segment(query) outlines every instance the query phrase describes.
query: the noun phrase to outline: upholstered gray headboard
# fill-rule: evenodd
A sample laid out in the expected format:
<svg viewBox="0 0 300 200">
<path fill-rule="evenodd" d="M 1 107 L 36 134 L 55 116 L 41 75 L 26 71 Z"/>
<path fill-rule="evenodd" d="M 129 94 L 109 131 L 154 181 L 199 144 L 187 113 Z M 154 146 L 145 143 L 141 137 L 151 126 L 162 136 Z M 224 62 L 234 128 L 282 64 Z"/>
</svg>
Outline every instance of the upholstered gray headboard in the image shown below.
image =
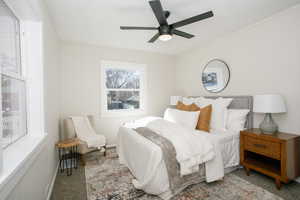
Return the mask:
<svg viewBox="0 0 300 200">
<path fill-rule="evenodd" d="M 249 109 L 250 111 L 247 117 L 247 120 L 244 127 L 248 129 L 253 128 L 253 96 L 207 96 L 204 98 L 208 98 L 215 99 L 219 97 L 228 98 L 233 98 L 233 100 L 229 106 L 229 109 Z M 195 98 L 197 96 L 190 96 Z"/>
</svg>

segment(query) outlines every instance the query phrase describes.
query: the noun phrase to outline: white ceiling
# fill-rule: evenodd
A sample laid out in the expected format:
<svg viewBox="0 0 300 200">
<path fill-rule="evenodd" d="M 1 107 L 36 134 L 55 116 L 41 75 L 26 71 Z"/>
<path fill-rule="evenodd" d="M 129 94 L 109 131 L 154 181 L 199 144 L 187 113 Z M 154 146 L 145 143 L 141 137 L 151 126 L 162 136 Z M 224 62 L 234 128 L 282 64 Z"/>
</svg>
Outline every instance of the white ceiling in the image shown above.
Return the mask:
<svg viewBox="0 0 300 200">
<path fill-rule="evenodd" d="M 172 23 L 211 10 L 213 10 L 215 17 L 183 27 L 178 29 L 196 35 L 191 39 L 186 39 L 176 36 L 171 40 L 167 42 L 158 41 L 152 44 L 146 42 L 157 32 L 153 31 L 123 31 L 119 29 L 119 25 L 140 26 L 158 26 L 156 19 L 149 5 L 147 0 L 46 0 L 49 11 L 61 40 L 72 41 L 90 44 L 122 48 L 142 50 L 171 54 L 178 54 L 201 45 L 236 30 L 263 19 L 273 14 L 296 4 L 300 2 L 300 0 L 198 0 L 161 0 L 164 9 L 172 12 L 167 22 Z"/>
</svg>

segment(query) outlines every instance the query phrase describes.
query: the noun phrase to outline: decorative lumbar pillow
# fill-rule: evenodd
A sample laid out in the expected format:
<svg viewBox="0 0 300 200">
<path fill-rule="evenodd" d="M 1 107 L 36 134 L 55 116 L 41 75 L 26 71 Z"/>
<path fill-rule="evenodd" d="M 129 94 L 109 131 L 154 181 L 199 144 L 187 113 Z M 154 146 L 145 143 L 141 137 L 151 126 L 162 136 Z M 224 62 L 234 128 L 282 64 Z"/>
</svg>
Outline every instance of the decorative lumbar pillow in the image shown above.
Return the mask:
<svg viewBox="0 0 300 200">
<path fill-rule="evenodd" d="M 205 107 L 209 105 L 212 105 L 212 111 L 210 124 L 210 128 L 214 130 L 226 130 L 227 114 L 227 107 L 229 106 L 233 99 L 229 98 L 224 98 L 210 99 L 202 97 L 200 97 L 197 102 L 195 102 L 196 105 L 200 107 Z"/>
<path fill-rule="evenodd" d="M 228 109 L 227 114 L 227 119 L 226 128 L 230 130 L 240 131 L 244 129 L 244 128 L 248 113 L 251 111 L 247 109 Z"/>
<path fill-rule="evenodd" d="M 197 106 L 197 105 L 193 103 L 189 105 L 187 105 L 179 101 L 176 106 L 177 109 L 187 111 L 199 111 L 200 109 L 200 113 L 196 128 L 196 129 L 204 131 L 209 132 L 210 128 L 210 124 L 212 109 L 212 105 L 209 105 L 205 107 L 201 108 Z"/>
<path fill-rule="evenodd" d="M 196 112 L 188 111 L 183 111 L 176 109 L 167 108 L 164 114 L 164 118 L 165 120 L 179 124 L 189 129 L 195 129 L 198 121 L 200 111 L 194 111 Z"/>
</svg>

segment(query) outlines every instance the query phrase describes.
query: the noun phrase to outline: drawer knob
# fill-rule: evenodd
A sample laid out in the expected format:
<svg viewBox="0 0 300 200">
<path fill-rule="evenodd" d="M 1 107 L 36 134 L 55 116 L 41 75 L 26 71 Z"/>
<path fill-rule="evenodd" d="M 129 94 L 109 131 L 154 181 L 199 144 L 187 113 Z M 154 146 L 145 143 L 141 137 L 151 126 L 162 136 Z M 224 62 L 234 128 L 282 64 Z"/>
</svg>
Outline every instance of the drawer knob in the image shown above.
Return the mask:
<svg viewBox="0 0 300 200">
<path fill-rule="evenodd" d="M 266 148 L 266 145 L 260 144 L 252 144 L 256 147 L 261 148 Z"/>
</svg>

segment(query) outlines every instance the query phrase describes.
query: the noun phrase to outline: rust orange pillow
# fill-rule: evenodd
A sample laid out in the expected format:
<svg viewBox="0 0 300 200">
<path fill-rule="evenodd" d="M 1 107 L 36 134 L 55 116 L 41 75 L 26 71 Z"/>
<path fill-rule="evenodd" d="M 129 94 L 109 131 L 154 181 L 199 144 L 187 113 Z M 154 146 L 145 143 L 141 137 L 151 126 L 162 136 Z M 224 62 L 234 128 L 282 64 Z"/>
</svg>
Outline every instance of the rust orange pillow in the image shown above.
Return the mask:
<svg viewBox="0 0 300 200">
<path fill-rule="evenodd" d="M 179 100 L 176 106 L 177 109 L 185 111 L 199 111 L 200 109 L 197 105 L 193 103 L 194 104 L 187 105 L 183 103 L 180 101 Z"/>
<path fill-rule="evenodd" d="M 209 132 L 210 128 L 210 124 L 212 111 L 212 105 L 208 105 L 208 106 L 201 108 L 200 111 L 199 119 L 197 124 L 196 129 L 204 131 Z"/>
<path fill-rule="evenodd" d="M 201 108 L 200 108 L 195 104 L 194 103 L 190 105 L 186 105 L 179 101 L 176 106 L 177 109 L 185 111 L 199 111 L 200 109 L 200 113 L 198 121 L 196 128 L 196 129 L 204 131 L 209 132 L 210 128 L 210 124 L 212 109 L 212 105 L 209 105 L 205 107 Z"/>
<path fill-rule="evenodd" d="M 191 105 L 187 105 L 182 103 L 183 102 L 179 101 L 178 102 L 176 106 L 176 110 L 177 109 L 185 111 L 192 111 L 190 109 Z M 198 111 L 197 109 L 196 111 Z"/>
</svg>

